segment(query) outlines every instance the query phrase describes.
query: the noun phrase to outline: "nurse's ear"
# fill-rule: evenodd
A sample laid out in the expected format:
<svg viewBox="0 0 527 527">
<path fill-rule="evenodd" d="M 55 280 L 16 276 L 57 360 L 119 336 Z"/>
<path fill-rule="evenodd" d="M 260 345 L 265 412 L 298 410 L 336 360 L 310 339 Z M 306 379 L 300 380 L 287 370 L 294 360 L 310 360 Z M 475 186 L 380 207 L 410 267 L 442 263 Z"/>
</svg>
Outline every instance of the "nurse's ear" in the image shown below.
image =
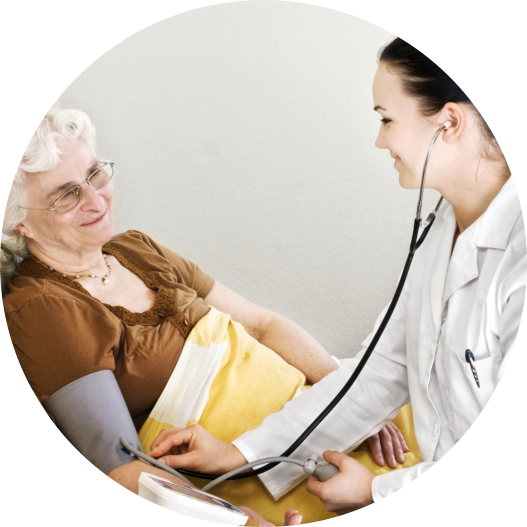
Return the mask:
<svg viewBox="0 0 527 527">
<path fill-rule="evenodd" d="M 449 102 L 445 104 L 445 105 L 439 114 L 439 126 L 446 121 L 450 121 L 451 125 L 441 134 L 443 141 L 448 143 L 460 138 L 463 133 L 466 129 L 467 123 L 467 111 L 461 104 Z"/>
</svg>

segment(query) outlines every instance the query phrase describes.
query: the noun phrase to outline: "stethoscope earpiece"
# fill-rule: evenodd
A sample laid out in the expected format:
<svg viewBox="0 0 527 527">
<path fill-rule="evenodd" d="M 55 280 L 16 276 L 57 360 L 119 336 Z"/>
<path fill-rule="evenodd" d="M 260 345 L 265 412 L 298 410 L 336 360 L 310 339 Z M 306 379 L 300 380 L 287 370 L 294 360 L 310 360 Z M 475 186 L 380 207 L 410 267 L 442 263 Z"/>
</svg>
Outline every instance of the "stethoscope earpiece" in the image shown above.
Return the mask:
<svg viewBox="0 0 527 527">
<path fill-rule="evenodd" d="M 446 130 L 452 126 L 452 122 L 448 120 L 446 121 L 442 124 L 442 129 Z"/>
</svg>

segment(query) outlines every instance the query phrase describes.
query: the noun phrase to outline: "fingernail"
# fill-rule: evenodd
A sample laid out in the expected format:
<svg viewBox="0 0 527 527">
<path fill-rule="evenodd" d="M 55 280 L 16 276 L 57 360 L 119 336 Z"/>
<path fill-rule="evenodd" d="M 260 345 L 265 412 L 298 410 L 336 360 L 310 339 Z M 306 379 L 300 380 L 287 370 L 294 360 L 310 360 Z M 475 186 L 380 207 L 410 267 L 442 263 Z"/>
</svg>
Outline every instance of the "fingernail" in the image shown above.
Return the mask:
<svg viewBox="0 0 527 527">
<path fill-rule="evenodd" d="M 393 456 L 392 461 L 392 467 L 395 468 L 397 467 L 397 464 L 395 459 Z"/>
<path fill-rule="evenodd" d="M 166 461 L 165 460 L 161 458 L 162 459 L 157 460 L 160 462 L 164 464 L 166 464 Z"/>
<path fill-rule="evenodd" d="M 298 525 L 300 525 L 302 522 L 302 516 L 300 516 L 298 521 Z"/>
<path fill-rule="evenodd" d="M 384 459 L 382 458 L 381 458 L 380 462 L 381 460 L 380 466 L 384 467 L 385 466 Z"/>
</svg>

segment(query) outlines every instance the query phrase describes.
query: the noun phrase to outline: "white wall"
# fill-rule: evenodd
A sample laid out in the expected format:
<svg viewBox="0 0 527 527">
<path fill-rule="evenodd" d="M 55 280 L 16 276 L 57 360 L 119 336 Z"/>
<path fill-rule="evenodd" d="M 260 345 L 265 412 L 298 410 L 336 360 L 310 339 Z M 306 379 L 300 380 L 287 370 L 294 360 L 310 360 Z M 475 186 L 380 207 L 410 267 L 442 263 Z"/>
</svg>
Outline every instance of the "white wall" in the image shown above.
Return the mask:
<svg viewBox="0 0 527 527">
<path fill-rule="evenodd" d="M 255 302 L 288 316 L 311 332 L 332 354 L 353 357 L 384 304 L 390 300 L 407 253 L 418 192 L 401 190 L 389 153 L 374 148 L 380 118 L 372 109 L 371 83 L 376 69 L 376 51 L 393 37 L 378 27 L 342 13 L 297 3 L 250 1 L 208 7 L 171 18 L 139 32 L 102 56 L 68 87 L 56 104 L 85 110 L 96 124 L 101 158 L 116 162 L 116 230 L 139 229 L 196 263 L 216 279 Z M 426 211 L 438 197 L 429 191 Z"/>
</svg>

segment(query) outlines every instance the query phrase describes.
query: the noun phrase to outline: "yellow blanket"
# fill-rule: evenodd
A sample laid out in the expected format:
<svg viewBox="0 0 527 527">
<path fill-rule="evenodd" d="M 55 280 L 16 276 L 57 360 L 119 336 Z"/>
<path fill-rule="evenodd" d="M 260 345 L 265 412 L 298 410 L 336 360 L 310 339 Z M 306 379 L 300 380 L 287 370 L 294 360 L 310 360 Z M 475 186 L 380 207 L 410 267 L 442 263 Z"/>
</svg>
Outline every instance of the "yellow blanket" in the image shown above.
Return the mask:
<svg viewBox="0 0 527 527">
<path fill-rule="evenodd" d="M 243 327 L 213 308 L 194 328 L 187 339 L 180 358 L 163 392 L 138 435 L 146 453 L 160 431 L 166 428 L 183 427 L 198 423 L 219 439 L 230 442 L 245 432 L 258 427 L 266 416 L 280 410 L 284 404 L 308 388 L 304 375 L 272 351 L 247 334 Z M 216 495 L 234 504 L 248 506 L 276 525 L 282 525 L 284 512 L 288 508 L 298 509 L 303 516 L 303 523 L 318 521 L 336 516 L 327 511 L 318 499 L 307 493 L 303 483 L 277 501 L 272 498 L 258 478 L 254 478 L 225 482 L 213 489 Z M 409 405 L 402 409 L 394 422 L 404 435 L 411 451 L 405 455 L 406 461 L 400 468 L 411 466 L 422 461 L 414 435 L 411 409 Z M 351 456 L 360 461 L 378 475 L 393 469 L 378 467 L 373 461 L 367 445 L 361 445 Z M 204 487 L 206 480 L 192 479 L 198 487 Z"/>
</svg>

